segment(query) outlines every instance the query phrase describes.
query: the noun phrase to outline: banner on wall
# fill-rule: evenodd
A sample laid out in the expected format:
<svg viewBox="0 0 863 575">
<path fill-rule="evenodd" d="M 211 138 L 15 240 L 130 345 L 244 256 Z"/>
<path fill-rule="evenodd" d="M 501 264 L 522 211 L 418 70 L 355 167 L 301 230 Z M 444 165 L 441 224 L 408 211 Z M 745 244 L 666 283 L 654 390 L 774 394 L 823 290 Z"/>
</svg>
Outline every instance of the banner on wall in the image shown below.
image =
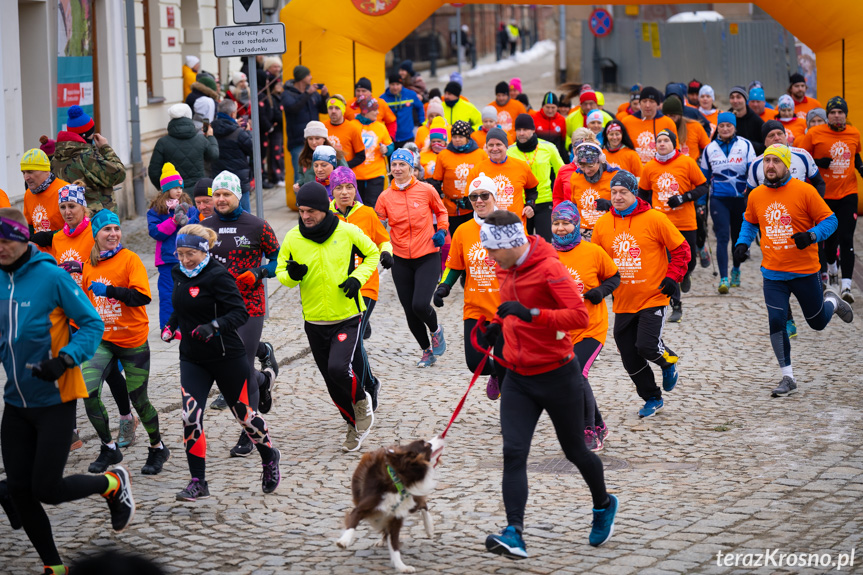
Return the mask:
<svg viewBox="0 0 863 575">
<path fill-rule="evenodd" d="M 93 51 L 92 34 L 93 17 L 92 13 L 94 0 L 58 0 L 57 109 L 57 124 L 60 130 L 66 130 L 67 109 L 74 105 L 80 105 L 89 116 L 94 115 Z"/>
</svg>

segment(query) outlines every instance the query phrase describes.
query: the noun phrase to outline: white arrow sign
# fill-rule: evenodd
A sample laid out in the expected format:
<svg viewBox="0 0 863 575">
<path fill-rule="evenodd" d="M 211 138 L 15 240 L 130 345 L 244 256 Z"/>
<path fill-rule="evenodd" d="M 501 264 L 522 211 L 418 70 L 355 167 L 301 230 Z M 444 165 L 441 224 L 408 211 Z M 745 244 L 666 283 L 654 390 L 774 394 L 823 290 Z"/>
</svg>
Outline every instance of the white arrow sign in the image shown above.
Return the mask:
<svg viewBox="0 0 863 575">
<path fill-rule="evenodd" d="M 241 56 L 274 54 L 280 54 L 286 52 L 286 38 L 284 24 L 279 23 L 242 26 L 229 26 L 217 27 L 213 28 L 215 56 L 219 58 Z"/>
<path fill-rule="evenodd" d="M 253 24 L 262 22 L 262 11 L 261 0 L 233 0 L 233 19 L 236 24 Z"/>
</svg>

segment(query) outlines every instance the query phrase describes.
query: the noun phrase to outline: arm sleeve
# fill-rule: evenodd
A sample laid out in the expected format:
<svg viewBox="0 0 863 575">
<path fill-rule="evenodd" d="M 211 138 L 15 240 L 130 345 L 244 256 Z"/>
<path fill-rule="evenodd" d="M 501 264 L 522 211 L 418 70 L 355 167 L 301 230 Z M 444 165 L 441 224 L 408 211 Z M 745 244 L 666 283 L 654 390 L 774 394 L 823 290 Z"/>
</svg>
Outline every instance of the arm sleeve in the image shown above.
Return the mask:
<svg viewBox="0 0 863 575">
<path fill-rule="evenodd" d="M 425 114 L 424 107 L 422 101 L 419 97 L 415 95 L 414 98 L 415 104 L 415 108 L 417 111 L 417 115 L 415 119 L 415 125 L 417 126 L 422 125 L 425 121 Z"/>
<path fill-rule="evenodd" d="M 637 196 L 652 206 L 652 191 L 650 190 L 641 188 L 639 184 L 638 192 Z"/>
<path fill-rule="evenodd" d="M 445 284 L 451 287 L 456 283 L 461 274 L 460 272 L 464 270 L 454 270 L 446 267 L 444 271 L 442 279 L 440 283 Z"/>
<path fill-rule="evenodd" d="M 282 284 L 289 288 L 293 288 L 299 284 L 299 282 L 292 279 L 287 271 L 287 262 L 292 259 L 292 256 L 289 245 L 289 235 L 287 235 L 281 245 L 277 260 L 277 264 L 275 272 L 275 276 L 280 282 Z"/>
<path fill-rule="evenodd" d="M 705 181 L 697 186 L 689 192 L 691 198 L 690 201 L 694 201 L 702 197 L 707 194 L 708 190 L 708 183 Z"/>
<path fill-rule="evenodd" d="M 437 226 L 440 231 L 440 229 L 449 230 L 449 218 L 448 213 L 440 197 L 432 188 L 428 194 L 430 202 L 429 202 L 432 209 L 437 218 Z"/>
<path fill-rule="evenodd" d="M 129 288 L 113 286 L 107 286 L 106 291 L 107 297 L 118 300 L 129 307 L 138 307 L 148 305 L 151 301 L 151 297 L 138 291 L 133 288 Z"/>
<path fill-rule="evenodd" d="M 74 321 L 79 330 L 72 336 L 68 344 L 60 350 L 70 356 L 76 365 L 79 365 L 94 355 L 104 333 L 104 324 L 87 296 L 77 285 L 68 273 L 58 269 L 59 273 L 53 278 L 54 294 L 59 306 L 68 318 Z"/>
<path fill-rule="evenodd" d="M 619 271 L 606 279 L 596 288 L 599 292 L 603 298 L 604 298 L 611 294 L 620 284 L 621 280 Z"/>
<path fill-rule="evenodd" d="M 752 162 L 747 170 L 747 178 L 746 187 L 747 191 L 750 191 L 757 187 L 756 171 L 760 165 L 757 159 L 753 163 Z"/>
<path fill-rule="evenodd" d="M 237 287 L 234 279 L 225 268 L 226 273 L 218 275 L 211 284 L 215 296 L 220 305 L 227 309 L 224 314 L 215 318 L 219 325 L 219 330 L 231 331 L 235 330 L 247 322 L 249 316 L 243 299 Z"/>
<path fill-rule="evenodd" d="M 819 195 L 823 198 L 826 192 L 826 183 L 816 166 L 816 170 L 814 174 L 808 178 L 808 182 L 815 188 Z"/>
<path fill-rule="evenodd" d="M 856 153 L 854 159 L 855 169 L 857 170 L 859 174 L 863 177 L 863 160 L 861 160 L 861 157 L 859 153 Z"/>
<path fill-rule="evenodd" d="M 206 136 L 207 143 L 207 147 L 204 154 L 204 159 L 211 161 L 216 161 L 219 157 L 219 151 L 218 142 L 214 136 Z"/>
<path fill-rule="evenodd" d="M 536 186 L 524 189 L 525 204 L 530 205 L 534 205 L 538 197 L 538 190 Z"/>
<path fill-rule="evenodd" d="M 364 162 L 366 158 L 366 153 L 364 148 L 355 154 L 355 156 L 351 160 L 347 162 L 349 168 L 353 169 L 360 165 Z"/>
<path fill-rule="evenodd" d="M 831 214 L 829 217 L 825 218 L 809 230 L 810 232 L 814 232 L 816 236 L 816 241 L 820 242 L 825 240 L 833 234 L 838 227 L 838 220 L 835 214 Z"/>
<path fill-rule="evenodd" d="M 669 252 L 670 257 L 666 276 L 677 282 L 681 281 L 686 273 L 688 264 L 691 258 L 690 247 L 685 239 L 680 245 Z"/>
<path fill-rule="evenodd" d="M 268 258 L 268 263 L 263 266 L 267 271 L 267 277 L 275 277 L 280 247 L 276 236 L 269 223 L 264 222 L 261 240 L 261 247 L 263 254 Z"/>
<path fill-rule="evenodd" d="M 743 244 L 749 246 L 754 239 L 756 238 L 758 230 L 758 226 L 749 222 L 744 218 L 737 241 L 735 245 Z"/>
<path fill-rule="evenodd" d="M 442 187 L 443 182 L 439 179 L 432 178 L 424 180 L 428 183 L 433 186 L 440 196 L 443 194 Z M 435 172 L 437 173 L 440 167 L 440 161 L 436 165 Z"/>
</svg>

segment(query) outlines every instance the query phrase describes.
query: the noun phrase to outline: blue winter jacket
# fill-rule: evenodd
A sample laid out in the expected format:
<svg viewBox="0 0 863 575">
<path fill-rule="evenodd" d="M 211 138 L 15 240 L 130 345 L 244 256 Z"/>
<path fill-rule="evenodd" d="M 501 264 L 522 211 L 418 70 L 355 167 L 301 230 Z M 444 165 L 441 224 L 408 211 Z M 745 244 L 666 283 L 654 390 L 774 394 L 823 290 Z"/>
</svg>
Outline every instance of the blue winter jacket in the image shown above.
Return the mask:
<svg viewBox="0 0 863 575">
<path fill-rule="evenodd" d="M 174 254 L 176 250 L 176 238 L 178 227 L 173 223 L 174 210 L 170 210 L 165 214 L 158 214 L 155 209 L 150 208 L 147 213 L 148 230 L 149 236 L 156 240 L 155 257 L 155 266 L 180 263 Z M 190 207 L 187 215 L 190 223 L 198 223 L 199 215 L 196 207 Z"/>
<path fill-rule="evenodd" d="M 79 365 L 93 356 L 104 335 L 104 324 L 87 296 L 66 271 L 59 267 L 53 258 L 30 245 L 31 259 L 13 273 L 0 272 L 0 344 L 0 357 L 6 372 L 4 399 L 7 404 L 23 408 L 46 407 L 86 397 L 87 393 Z M 62 352 L 72 357 L 76 367 L 68 370 L 55 382 L 44 381 L 32 375 L 31 366 L 57 356 Z M 69 324 L 69 319 L 74 321 L 78 328 L 73 336 Z"/>
<path fill-rule="evenodd" d="M 412 139 L 414 135 L 414 127 L 422 124 L 425 120 L 425 115 L 422 101 L 414 91 L 403 87 L 399 96 L 393 95 L 388 89 L 380 96 L 388 105 L 396 117 L 397 125 L 396 134 L 394 140 L 399 142 Z"/>
<path fill-rule="evenodd" d="M 742 197 L 746 189 L 747 174 L 750 166 L 757 158 L 750 140 L 735 135 L 728 143 L 716 138 L 703 151 L 700 161 L 700 167 L 706 178 L 712 181 L 712 197 Z"/>
</svg>

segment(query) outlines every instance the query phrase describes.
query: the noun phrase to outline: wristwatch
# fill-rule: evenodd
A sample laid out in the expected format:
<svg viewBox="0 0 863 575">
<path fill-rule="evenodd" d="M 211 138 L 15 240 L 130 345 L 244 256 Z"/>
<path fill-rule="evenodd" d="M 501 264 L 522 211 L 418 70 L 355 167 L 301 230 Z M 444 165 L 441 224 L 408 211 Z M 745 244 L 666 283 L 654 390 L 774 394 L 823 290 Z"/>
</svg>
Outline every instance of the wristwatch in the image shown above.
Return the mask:
<svg viewBox="0 0 863 575">
<path fill-rule="evenodd" d="M 815 232 L 811 231 L 808 232 L 811 240 L 812 245 L 813 244 L 817 243 L 817 237 Z"/>
<path fill-rule="evenodd" d="M 75 366 L 75 362 L 71 356 L 65 353 L 61 352 L 58 356 L 63 360 L 67 367 L 67 368 L 71 368 Z"/>
<path fill-rule="evenodd" d="M 533 317 L 537 317 L 540 315 L 541 311 L 539 308 L 531 308 L 530 311 L 530 315 Z"/>
</svg>

